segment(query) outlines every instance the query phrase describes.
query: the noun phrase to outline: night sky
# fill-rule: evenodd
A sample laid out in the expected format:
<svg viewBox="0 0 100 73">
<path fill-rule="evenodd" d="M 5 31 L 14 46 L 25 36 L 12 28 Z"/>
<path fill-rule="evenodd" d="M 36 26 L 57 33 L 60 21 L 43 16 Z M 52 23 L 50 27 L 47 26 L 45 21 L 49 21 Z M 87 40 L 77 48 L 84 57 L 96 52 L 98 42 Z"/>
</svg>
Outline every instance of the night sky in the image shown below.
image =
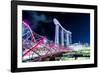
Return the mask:
<svg viewBox="0 0 100 73">
<path fill-rule="evenodd" d="M 67 30 L 71 31 L 72 33 L 72 43 L 77 43 L 79 42 L 83 44 L 86 43 L 90 44 L 90 14 L 84 13 L 85 14 L 81 13 L 69 13 L 65 12 L 67 13 L 61 12 L 52 12 L 36 11 L 28 11 L 24 10 L 22 13 L 23 17 L 21 18 L 28 23 L 33 31 L 43 36 L 45 36 L 50 40 L 54 41 L 55 31 L 55 26 L 53 22 L 53 18 L 54 18 L 58 19 L 62 26 Z"/>
</svg>

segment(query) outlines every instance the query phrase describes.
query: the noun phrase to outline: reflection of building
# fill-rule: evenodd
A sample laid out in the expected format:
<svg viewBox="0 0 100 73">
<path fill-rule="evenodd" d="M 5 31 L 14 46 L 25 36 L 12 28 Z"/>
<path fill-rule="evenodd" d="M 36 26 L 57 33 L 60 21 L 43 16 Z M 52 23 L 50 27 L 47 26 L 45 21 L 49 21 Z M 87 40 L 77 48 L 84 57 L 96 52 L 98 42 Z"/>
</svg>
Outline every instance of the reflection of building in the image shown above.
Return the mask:
<svg viewBox="0 0 100 73">
<path fill-rule="evenodd" d="M 65 47 L 66 47 L 71 44 L 72 40 L 71 36 L 72 37 L 71 35 L 73 34 L 71 32 L 62 27 L 58 20 L 55 18 L 53 20 L 56 27 L 55 28 L 55 44 L 59 44 L 58 45 L 60 44 Z"/>
</svg>

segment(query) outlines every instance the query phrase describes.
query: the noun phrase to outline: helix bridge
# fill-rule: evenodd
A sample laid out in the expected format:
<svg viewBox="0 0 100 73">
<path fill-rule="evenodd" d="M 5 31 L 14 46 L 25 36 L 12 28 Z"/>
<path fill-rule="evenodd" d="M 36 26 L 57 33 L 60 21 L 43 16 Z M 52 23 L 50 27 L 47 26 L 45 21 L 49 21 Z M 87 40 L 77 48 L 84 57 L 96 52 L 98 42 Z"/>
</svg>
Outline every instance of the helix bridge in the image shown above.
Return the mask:
<svg viewBox="0 0 100 73">
<path fill-rule="evenodd" d="M 64 53 L 66 53 L 71 51 L 73 50 L 69 48 L 64 46 L 64 43 L 60 44 L 62 45 L 58 44 L 58 39 L 59 38 L 55 37 L 55 42 L 53 42 L 49 40 L 44 36 L 40 35 L 33 31 L 32 30 L 28 23 L 24 21 L 22 23 L 22 61 L 25 62 L 32 62 L 41 61 L 45 61 L 49 59 L 50 60 L 54 59 L 55 57 L 59 57 Z M 61 39 L 64 40 L 64 39 L 65 38 Z M 68 43 L 67 44 L 68 46 Z"/>
</svg>

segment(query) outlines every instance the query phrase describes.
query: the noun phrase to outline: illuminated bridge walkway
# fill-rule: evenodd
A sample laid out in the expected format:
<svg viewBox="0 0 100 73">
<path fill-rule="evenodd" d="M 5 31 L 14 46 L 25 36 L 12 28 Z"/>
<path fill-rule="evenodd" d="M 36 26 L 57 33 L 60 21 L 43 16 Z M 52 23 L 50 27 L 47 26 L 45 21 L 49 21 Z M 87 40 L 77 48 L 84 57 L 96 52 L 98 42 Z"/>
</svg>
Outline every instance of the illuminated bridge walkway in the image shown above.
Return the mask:
<svg viewBox="0 0 100 73">
<path fill-rule="evenodd" d="M 49 40 L 45 37 L 38 34 L 31 30 L 30 26 L 24 21 L 23 22 L 22 35 L 23 33 L 22 38 L 22 49 L 23 47 L 22 52 L 23 52 L 22 55 L 22 60 L 23 62 L 36 61 L 44 61 L 49 58 L 50 59 L 61 56 L 63 52 L 64 53 L 68 52 L 73 51 L 66 46 L 70 45 L 71 41 L 71 32 L 64 29 L 60 24 L 57 19 L 53 18 L 55 19 L 53 20 L 55 25 L 55 41 L 54 43 Z M 59 36 L 61 36 L 61 43 L 58 42 L 60 42 L 59 38 L 60 40 Z M 61 29 L 61 34 L 59 33 L 60 31 Z"/>
</svg>

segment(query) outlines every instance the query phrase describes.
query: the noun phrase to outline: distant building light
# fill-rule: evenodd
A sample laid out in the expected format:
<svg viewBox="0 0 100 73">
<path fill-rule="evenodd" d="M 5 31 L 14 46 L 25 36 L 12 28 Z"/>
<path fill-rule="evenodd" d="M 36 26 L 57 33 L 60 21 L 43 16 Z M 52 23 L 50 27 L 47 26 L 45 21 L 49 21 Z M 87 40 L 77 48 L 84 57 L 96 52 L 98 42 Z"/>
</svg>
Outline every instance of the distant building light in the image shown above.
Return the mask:
<svg viewBox="0 0 100 73">
<path fill-rule="evenodd" d="M 45 37 L 44 42 L 45 45 L 48 41 Z"/>
</svg>

